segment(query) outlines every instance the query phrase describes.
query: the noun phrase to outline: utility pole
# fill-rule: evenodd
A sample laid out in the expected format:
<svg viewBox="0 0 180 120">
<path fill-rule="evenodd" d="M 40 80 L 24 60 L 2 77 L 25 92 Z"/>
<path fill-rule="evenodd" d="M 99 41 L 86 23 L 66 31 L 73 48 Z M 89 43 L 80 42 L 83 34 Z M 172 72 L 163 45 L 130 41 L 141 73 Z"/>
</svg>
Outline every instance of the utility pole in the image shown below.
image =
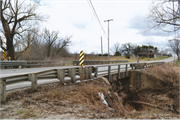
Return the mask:
<svg viewBox="0 0 180 120">
<path fill-rule="evenodd" d="M 109 60 L 109 21 L 113 21 L 113 19 L 108 19 L 110 20 L 104 20 L 104 22 L 108 22 L 108 62 Z"/>
<path fill-rule="evenodd" d="M 103 50 L 102 39 L 102 35 L 101 38 L 101 50 L 102 60 L 103 62 Z"/>
</svg>

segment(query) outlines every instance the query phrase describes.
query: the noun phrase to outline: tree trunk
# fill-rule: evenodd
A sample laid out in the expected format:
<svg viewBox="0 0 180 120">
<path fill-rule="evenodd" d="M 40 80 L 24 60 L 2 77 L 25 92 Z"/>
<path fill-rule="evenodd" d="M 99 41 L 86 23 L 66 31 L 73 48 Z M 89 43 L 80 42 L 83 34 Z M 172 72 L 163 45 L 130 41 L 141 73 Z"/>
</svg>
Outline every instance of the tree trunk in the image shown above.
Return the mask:
<svg viewBox="0 0 180 120">
<path fill-rule="evenodd" d="M 13 36 L 6 38 L 7 40 L 7 56 L 9 60 L 9 56 L 11 60 L 12 60 L 16 59 L 14 57 L 14 51 L 13 40 Z"/>
<path fill-rule="evenodd" d="M 3 15 L 1 10 L 1 20 L 2 24 L 5 34 L 7 46 L 7 57 L 11 57 L 11 60 L 14 60 L 14 52 L 13 39 L 14 35 L 13 35 L 11 31 L 10 33 L 10 30 L 7 20 L 5 20 Z"/>
</svg>

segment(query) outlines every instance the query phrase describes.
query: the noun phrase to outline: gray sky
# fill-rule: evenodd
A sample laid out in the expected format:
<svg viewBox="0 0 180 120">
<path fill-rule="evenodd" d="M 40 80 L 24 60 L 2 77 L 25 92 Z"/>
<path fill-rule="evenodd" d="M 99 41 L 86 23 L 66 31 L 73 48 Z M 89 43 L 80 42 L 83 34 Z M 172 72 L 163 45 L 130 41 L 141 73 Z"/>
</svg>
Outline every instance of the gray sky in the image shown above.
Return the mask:
<svg viewBox="0 0 180 120">
<path fill-rule="evenodd" d="M 116 42 L 121 44 L 129 42 L 134 43 L 141 45 L 144 44 L 148 45 L 149 43 L 160 48 L 165 48 L 167 40 L 171 37 L 173 37 L 159 30 L 154 30 L 147 33 L 147 25 L 146 18 L 149 12 L 149 8 L 152 1 L 150 0 L 91 0 L 102 25 L 103 29 L 101 27 L 93 12 L 93 11 L 88 1 L 89 0 L 44 0 L 39 10 L 42 14 L 46 14 L 51 16 L 45 24 L 44 22 L 42 27 L 46 27 L 52 30 L 59 31 L 60 36 L 64 37 L 67 35 L 73 35 L 72 39 L 72 44 L 69 48 L 71 53 L 77 52 L 78 54 L 82 49 L 86 53 L 92 53 L 90 52 L 101 53 L 101 42 L 100 38 L 102 35 L 103 43 L 103 51 L 105 54 L 108 50 L 107 29 L 108 23 L 103 21 L 109 19 L 114 19 L 110 23 L 110 49 Z M 104 28 L 105 34 L 103 31 Z"/>
</svg>

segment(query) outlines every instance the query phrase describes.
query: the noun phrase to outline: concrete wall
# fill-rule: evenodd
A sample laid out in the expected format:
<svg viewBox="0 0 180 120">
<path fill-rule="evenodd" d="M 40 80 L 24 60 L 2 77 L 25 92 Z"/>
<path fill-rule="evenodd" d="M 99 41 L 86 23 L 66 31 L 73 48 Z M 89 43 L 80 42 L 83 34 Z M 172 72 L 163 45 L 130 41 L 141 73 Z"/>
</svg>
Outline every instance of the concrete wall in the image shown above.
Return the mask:
<svg viewBox="0 0 180 120">
<path fill-rule="evenodd" d="M 165 87 L 166 83 L 160 79 L 159 79 L 154 76 L 143 73 L 140 71 L 130 70 L 132 71 L 128 71 L 128 75 L 129 76 L 125 77 L 125 72 L 121 72 L 120 75 L 120 79 L 117 78 L 117 73 L 115 74 L 111 74 L 111 78 L 110 83 L 113 84 L 118 84 L 120 83 L 114 81 L 120 81 L 123 88 L 124 87 L 128 92 L 129 88 L 129 85 L 131 85 L 135 88 L 137 89 L 135 90 L 150 89 L 148 88 L 153 89 L 161 89 L 164 85 Z M 104 77 L 108 79 L 108 76 L 104 76 Z M 116 85 L 120 87 L 122 86 L 118 85 Z"/>
<path fill-rule="evenodd" d="M 165 82 L 159 79 L 154 76 L 143 73 L 140 71 L 130 71 L 130 75 L 129 80 L 130 80 L 130 84 L 138 90 L 149 88 L 154 89 L 159 89 L 166 85 Z"/>
</svg>

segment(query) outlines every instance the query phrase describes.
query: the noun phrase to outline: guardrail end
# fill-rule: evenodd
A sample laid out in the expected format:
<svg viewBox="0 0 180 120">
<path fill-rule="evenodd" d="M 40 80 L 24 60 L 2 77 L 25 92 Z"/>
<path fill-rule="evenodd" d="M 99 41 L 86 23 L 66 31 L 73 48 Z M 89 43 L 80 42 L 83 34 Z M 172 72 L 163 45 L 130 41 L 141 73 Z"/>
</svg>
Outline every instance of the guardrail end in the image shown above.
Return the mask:
<svg viewBox="0 0 180 120">
<path fill-rule="evenodd" d="M 0 84 L 0 96 L 1 94 L 0 98 L 1 103 L 2 102 L 6 102 L 6 81 L 1 79 Z"/>
</svg>

